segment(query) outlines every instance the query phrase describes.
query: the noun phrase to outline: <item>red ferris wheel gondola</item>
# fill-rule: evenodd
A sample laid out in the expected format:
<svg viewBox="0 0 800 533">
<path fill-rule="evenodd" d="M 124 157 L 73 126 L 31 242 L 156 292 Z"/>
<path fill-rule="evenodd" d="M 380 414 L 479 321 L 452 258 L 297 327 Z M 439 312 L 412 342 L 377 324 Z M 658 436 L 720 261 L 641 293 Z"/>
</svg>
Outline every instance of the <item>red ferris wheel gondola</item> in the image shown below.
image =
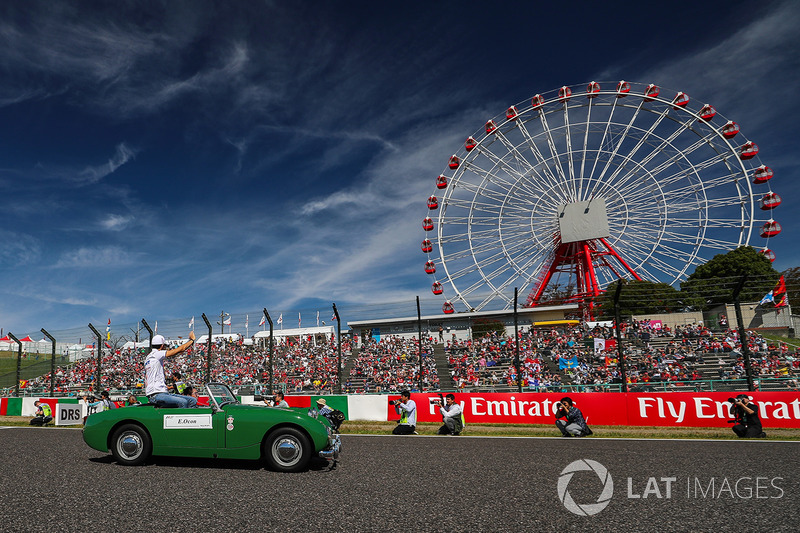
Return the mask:
<svg viewBox="0 0 800 533">
<path fill-rule="evenodd" d="M 751 159 L 758 154 L 759 150 L 758 146 L 752 141 L 749 141 L 740 148 L 740 159 L 745 160 Z"/>
<path fill-rule="evenodd" d="M 427 201 L 427 205 L 429 210 L 435 210 L 439 208 L 438 200 L 436 196 L 433 195 L 429 197 Z"/>
<path fill-rule="evenodd" d="M 455 155 L 452 155 L 449 161 L 448 165 L 450 169 L 456 169 L 458 168 L 460 163 L 460 159 Z"/>
<path fill-rule="evenodd" d="M 506 112 L 506 116 L 507 120 L 515 120 L 518 118 L 519 114 L 517 108 L 514 106 L 512 106 L 508 108 Z"/>
<path fill-rule="evenodd" d="M 438 189 L 445 189 L 447 186 L 448 182 L 447 177 L 443 175 L 439 175 L 436 180 L 436 185 Z"/>
<path fill-rule="evenodd" d="M 421 245 L 421 249 L 423 253 L 430 253 L 432 250 L 432 242 L 428 239 L 424 239 Z"/>
<path fill-rule="evenodd" d="M 740 132 L 740 127 L 736 123 L 732 121 L 728 121 L 720 130 L 721 134 L 727 139 L 733 138 L 735 136 Z"/>
<path fill-rule="evenodd" d="M 428 260 L 425 264 L 425 272 L 428 274 L 434 274 L 436 271 L 435 263 L 431 260 Z"/>
<path fill-rule="evenodd" d="M 775 193 L 769 192 L 762 197 L 759 202 L 760 208 L 763 210 L 772 210 L 778 207 L 782 202 L 781 197 Z"/>
<path fill-rule="evenodd" d="M 437 295 L 441 295 L 443 292 L 443 284 L 437 281 L 432 284 L 431 289 L 433 294 Z"/>
<path fill-rule="evenodd" d="M 472 137 L 468 137 L 466 141 L 465 142 L 465 150 L 469 152 L 477 146 L 477 144 L 476 140 Z"/>
<path fill-rule="evenodd" d="M 773 176 L 773 172 L 771 168 L 765 165 L 761 165 L 760 167 L 756 168 L 753 174 L 753 184 L 761 184 L 765 183 L 770 180 Z"/>
<path fill-rule="evenodd" d="M 593 81 L 588 84 L 586 91 L 587 97 L 591 99 L 596 98 L 597 94 L 601 89 L 600 85 L 597 82 Z"/>
<path fill-rule="evenodd" d="M 673 103 L 673 109 L 677 110 L 678 108 L 686 107 L 690 100 L 689 96 L 683 92 L 678 92 L 673 100 L 672 105 Z"/>
<path fill-rule="evenodd" d="M 485 130 L 487 134 L 491 134 L 495 132 L 497 128 L 493 120 L 490 120 L 486 122 L 485 126 Z"/>
<path fill-rule="evenodd" d="M 423 220 L 422 225 L 423 229 L 427 232 L 433 230 L 434 228 L 433 220 L 429 217 L 425 217 Z"/>
<path fill-rule="evenodd" d="M 775 253 L 770 249 L 768 248 L 764 248 L 758 252 L 762 255 L 763 255 L 772 262 L 774 262 L 776 258 L 776 257 Z"/>
<path fill-rule="evenodd" d="M 649 84 L 646 88 L 644 92 L 644 101 L 648 102 L 652 101 L 659 96 L 660 92 L 659 87 L 654 84 Z"/>
<path fill-rule="evenodd" d="M 621 98 L 627 96 L 631 89 L 631 84 L 623 80 L 617 84 L 616 94 L 617 98 Z"/>
<path fill-rule="evenodd" d="M 765 238 L 772 237 L 778 235 L 782 230 L 782 226 L 776 221 L 771 219 L 763 225 L 760 231 L 760 235 Z"/>
<path fill-rule="evenodd" d="M 717 113 L 715 108 L 709 104 L 705 104 L 699 113 L 701 119 L 707 122 L 711 120 Z"/>
<path fill-rule="evenodd" d="M 443 313 L 447 314 L 451 314 L 455 312 L 453 304 L 449 301 L 447 301 L 443 304 L 442 309 Z"/>
</svg>

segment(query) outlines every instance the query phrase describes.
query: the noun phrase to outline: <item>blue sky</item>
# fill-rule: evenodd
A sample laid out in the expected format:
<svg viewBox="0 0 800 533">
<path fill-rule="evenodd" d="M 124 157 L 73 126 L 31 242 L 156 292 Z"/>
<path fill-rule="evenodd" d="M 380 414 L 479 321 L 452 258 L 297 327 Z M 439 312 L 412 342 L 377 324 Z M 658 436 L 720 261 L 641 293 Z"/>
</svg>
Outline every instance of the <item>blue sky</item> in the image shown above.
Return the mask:
<svg viewBox="0 0 800 533">
<path fill-rule="evenodd" d="M 0 183 L 5 194 L 0 219 L 0 327 L 13 333 L 96 325 L 132 323 L 143 317 L 165 320 L 207 314 L 256 312 L 266 306 L 274 314 L 329 313 L 331 301 L 343 308 L 422 299 L 433 302 L 419 249 L 426 199 L 434 190 L 433 180 L 468 136 L 511 104 L 566 84 L 625 79 L 682 91 L 713 105 L 761 146 L 760 158 L 776 171 L 773 188 L 785 201 L 775 216 L 785 231 L 771 242 L 778 270 L 800 265 L 795 239 L 798 223 L 787 215 L 799 204 L 797 88 L 800 84 L 800 4 L 793 2 L 685 2 L 669 9 L 643 1 L 609 6 L 590 2 L 563 12 L 558 3 L 220 2 L 163 2 L 6 2 L 0 8 L 0 123 Z"/>
</svg>

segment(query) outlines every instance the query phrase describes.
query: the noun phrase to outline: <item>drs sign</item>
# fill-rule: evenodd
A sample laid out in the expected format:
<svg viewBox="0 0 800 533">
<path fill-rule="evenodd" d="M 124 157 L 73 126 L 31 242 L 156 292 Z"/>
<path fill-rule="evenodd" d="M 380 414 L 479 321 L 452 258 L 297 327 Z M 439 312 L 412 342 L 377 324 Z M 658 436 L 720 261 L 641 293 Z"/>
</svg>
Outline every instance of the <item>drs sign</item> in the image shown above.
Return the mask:
<svg viewBox="0 0 800 533">
<path fill-rule="evenodd" d="M 77 404 L 66 404 L 58 403 L 55 410 L 56 420 L 56 425 L 73 425 L 82 424 L 81 406 Z"/>
</svg>

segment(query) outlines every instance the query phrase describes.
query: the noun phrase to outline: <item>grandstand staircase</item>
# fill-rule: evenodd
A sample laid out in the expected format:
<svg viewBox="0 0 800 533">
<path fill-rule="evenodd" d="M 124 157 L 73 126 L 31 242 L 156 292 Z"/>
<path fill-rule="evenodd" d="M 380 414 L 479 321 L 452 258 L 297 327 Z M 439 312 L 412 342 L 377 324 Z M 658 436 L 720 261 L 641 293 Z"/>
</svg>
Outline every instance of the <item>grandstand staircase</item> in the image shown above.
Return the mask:
<svg viewBox="0 0 800 533">
<path fill-rule="evenodd" d="M 455 390 L 456 386 L 449 369 L 448 359 L 443 344 L 435 344 L 433 353 L 437 375 L 439 379 L 441 390 Z"/>
<path fill-rule="evenodd" d="M 343 386 L 349 381 L 351 381 L 351 385 L 353 384 L 350 378 L 350 374 L 352 370 L 354 365 L 360 354 L 360 348 L 353 346 L 350 355 L 346 360 L 345 366 L 342 370 L 342 382 Z M 361 379 L 360 382 L 361 387 L 363 388 L 363 379 Z"/>
</svg>

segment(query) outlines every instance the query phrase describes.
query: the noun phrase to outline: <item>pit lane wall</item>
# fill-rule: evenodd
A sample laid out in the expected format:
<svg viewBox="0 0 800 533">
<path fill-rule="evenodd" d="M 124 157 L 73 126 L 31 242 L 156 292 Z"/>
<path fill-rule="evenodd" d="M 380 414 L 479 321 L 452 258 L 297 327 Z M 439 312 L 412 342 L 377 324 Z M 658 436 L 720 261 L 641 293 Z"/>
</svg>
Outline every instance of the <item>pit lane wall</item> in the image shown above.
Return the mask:
<svg viewBox="0 0 800 533">
<path fill-rule="evenodd" d="M 739 392 L 720 392 L 694 393 L 675 392 L 665 393 L 455 393 L 456 401 L 463 406 L 466 423 L 553 424 L 558 401 L 568 395 L 583 413 L 590 425 L 607 426 L 671 426 L 694 427 L 728 427 L 730 403 L 726 400 Z M 390 421 L 400 418 L 388 401 L 398 399 L 399 395 L 290 395 L 285 397 L 291 407 L 309 408 L 320 398 L 325 398 L 329 407 L 341 410 L 349 420 Z M 760 405 L 760 416 L 765 427 L 800 428 L 800 391 L 771 392 L 750 392 L 751 398 Z M 50 404 L 56 414 L 56 404 L 76 404 L 74 399 L 42 398 L 0 398 L 0 415 L 15 416 L 34 416 L 33 401 L 40 399 Z M 437 394 L 411 393 L 418 410 L 418 422 L 441 422 Z M 240 396 L 243 403 L 265 405 L 250 396 Z"/>
</svg>

